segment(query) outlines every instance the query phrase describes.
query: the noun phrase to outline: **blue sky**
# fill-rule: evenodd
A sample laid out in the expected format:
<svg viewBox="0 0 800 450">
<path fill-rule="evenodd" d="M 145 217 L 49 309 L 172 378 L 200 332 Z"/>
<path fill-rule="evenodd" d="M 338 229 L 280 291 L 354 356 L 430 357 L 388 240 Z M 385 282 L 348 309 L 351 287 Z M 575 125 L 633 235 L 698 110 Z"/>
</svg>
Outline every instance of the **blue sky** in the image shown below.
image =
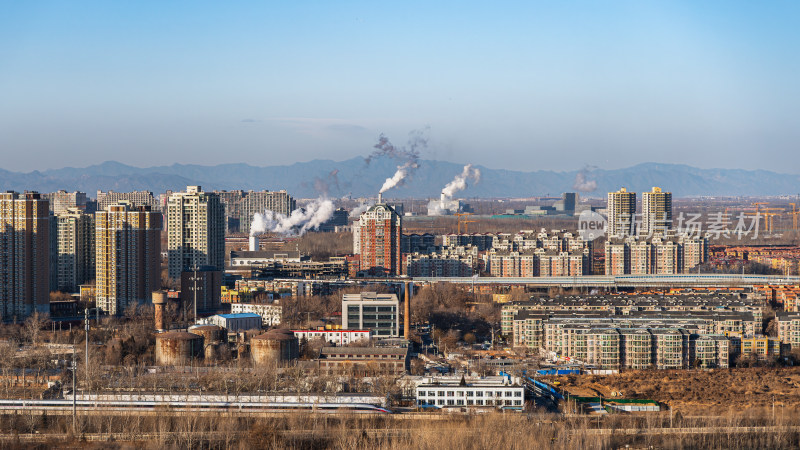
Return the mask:
<svg viewBox="0 0 800 450">
<path fill-rule="evenodd" d="M 651 161 L 709 167 L 758 168 L 797 173 L 800 91 L 798 2 L 599 2 L 282 2 L 61 2 L 5 2 L 0 13 L 0 141 L 4 153 L 2 169 L 26 171 L 115 160 L 139 166 L 180 163 L 248 162 L 255 165 L 285 164 L 319 158 L 340 160 L 368 154 L 381 131 L 396 143 L 403 143 L 409 131 L 429 126 L 430 145 L 424 158 L 476 163 L 496 168 L 573 170 L 588 164 L 610 169 Z"/>
</svg>

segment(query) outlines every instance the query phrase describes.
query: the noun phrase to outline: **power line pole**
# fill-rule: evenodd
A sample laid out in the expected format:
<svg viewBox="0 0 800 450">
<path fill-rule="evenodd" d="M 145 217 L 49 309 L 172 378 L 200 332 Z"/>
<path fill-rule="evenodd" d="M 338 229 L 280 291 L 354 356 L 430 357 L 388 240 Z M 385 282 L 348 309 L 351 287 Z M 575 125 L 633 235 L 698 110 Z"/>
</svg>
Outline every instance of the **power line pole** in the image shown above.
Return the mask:
<svg viewBox="0 0 800 450">
<path fill-rule="evenodd" d="M 194 290 L 193 294 L 194 298 L 193 302 L 194 304 L 194 322 L 197 323 L 197 266 L 195 263 L 194 270 L 194 275 L 193 279 L 194 283 Z"/>
<path fill-rule="evenodd" d="M 89 310 L 87 307 L 85 310 L 85 368 L 86 374 L 85 372 L 86 382 L 87 384 L 89 380 L 89 344 L 88 340 L 90 328 L 89 321 Z"/>
<path fill-rule="evenodd" d="M 72 394 L 73 398 L 72 407 L 72 421 L 73 435 L 77 434 L 76 433 L 76 350 L 74 344 L 73 346 L 72 369 Z"/>
</svg>

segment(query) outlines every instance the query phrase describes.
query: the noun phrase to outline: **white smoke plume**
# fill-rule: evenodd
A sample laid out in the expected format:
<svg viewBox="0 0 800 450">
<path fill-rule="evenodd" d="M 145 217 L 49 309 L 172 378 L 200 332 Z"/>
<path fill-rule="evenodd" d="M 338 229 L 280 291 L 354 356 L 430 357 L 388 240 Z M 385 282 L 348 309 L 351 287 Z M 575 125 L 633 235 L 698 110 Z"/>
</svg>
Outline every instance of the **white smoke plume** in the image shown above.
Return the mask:
<svg viewBox="0 0 800 450">
<path fill-rule="evenodd" d="M 481 174 L 480 169 L 474 168 L 470 163 L 463 168 L 462 172 L 458 175 L 449 183 L 445 187 L 442 192 L 447 199 L 451 199 L 458 192 L 465 189 L 468 185 L 466 180 L 470 179 L 475 183 L 479 183 Z"/>
<path fill-rule="evenodd" d="M 392 188 L 403 185 L 408 175 L 420 166 L 414 161 L 409 161 L 404 164 L 397 167 L 397 170 L 393 176 L 389 178 L 387 178 L 379 192 L 381 194 Z"/>
<path fill-rule="evenodd" d="M 395 187 L 402 186 L 406 180 L 419 166 L 420 149 L 427 147 L 427 138 L 425 134 L 428 129 L 412 131 L 409 135 L 409 139 L 406 147 L 395 147 L 384 134 L 380 134 L 378 143 L 374 146 L 375 150 L 365 159 L 365 163 L 369 164 L 372 159 L 376 157 L 387 156 L 397 160 L 403 161 L 403 163 L 397 166 L 397 170 L 392 177 L 386 179 L 379 192 L 383 193 Z"/>
<path fill-rule="evenodd" d="M 590 179 L 590 171 L 597 167 L 591 166 L 586 166 L 578 172 L 576 176 L 573 188 L 579 192 L 587 193 L 595 191 L 597 188 L 597 181 Z"/>
<path fill-rule="evenodd" d="M 362 203 L 355 208 L 349 213 L 349 217 L 351 218 L 355 218 L 360 217 L 360 215 L 372 206 L 375 204 L 372 202 L 367 201 L 367 202 Z"/>
<path fill-rule="evenodd" d="M 302 235 L 308 231 L 317 228 L 329 219 L 330 219 L 335 209 L 333 202 L 324 198 L 318 198 L 304 207 L 294 211 L 288 216 L 268 210 L 262 214 L 258 213 L 255 214 L 251 223 L 250 235 L 253 236 L 257 234 L 269 232 L 287 235 Z"/>
<path fill-rule="evenodd" d="M 475 183 L 479 183 L 481 174 L 480 169 L 474 168 L 470 163 L 463 168 L 461 173 L 456 176 L 453 180 L 444 187 L 440 200 L 431 201 L 428 206 L 428 215 L 433 216 L 439 216 L 445 214 L 448 209 L 449 205 L 456 193 L 468 187 L 467 181 L 471 179 Z"/>
</svg>

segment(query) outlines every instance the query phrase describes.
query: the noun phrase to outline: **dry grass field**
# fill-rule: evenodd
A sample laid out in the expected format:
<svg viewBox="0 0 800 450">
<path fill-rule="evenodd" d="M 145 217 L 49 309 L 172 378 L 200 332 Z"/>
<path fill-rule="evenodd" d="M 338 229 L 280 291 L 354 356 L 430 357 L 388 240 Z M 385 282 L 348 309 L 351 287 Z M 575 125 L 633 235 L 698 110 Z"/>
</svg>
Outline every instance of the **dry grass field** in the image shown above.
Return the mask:
<svg viewBox="0 0 800 450">
<path fill-rule="evenodd" d="M 743 368 L 735 369 L 662 371 L 648 370 L 627 371 L 617 375 L 603 376 L 563 376 L 555 377 L 567 391 L 576 396 L 601 396 L 605 398 L 632 398 L 651 399 L 668 405 L 675 410 L 693 414 L 698 413 L 721 414 L 733 409 L 740 411 L 756 409 L 772 408 L 773 403 L 788 412 L 800 411 L 800 368 Z"/>
</svg>

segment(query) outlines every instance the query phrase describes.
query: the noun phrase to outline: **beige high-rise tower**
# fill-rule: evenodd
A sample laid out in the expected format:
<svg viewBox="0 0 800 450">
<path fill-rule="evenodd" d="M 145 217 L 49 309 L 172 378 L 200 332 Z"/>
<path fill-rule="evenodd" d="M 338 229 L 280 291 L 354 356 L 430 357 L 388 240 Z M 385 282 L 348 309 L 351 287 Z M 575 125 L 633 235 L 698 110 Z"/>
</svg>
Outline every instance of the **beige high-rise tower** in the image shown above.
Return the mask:
<svg viewBox="0 0 800 450">
<path fill-rule="evenodd" d="M 188 186 L 186 192 L 172 193 L 167 202 L 167 221 L 169 277 L 178 281 L 183 271 L 188 271 L 195 267 L 211 267 L 224 271 L 225 220 L 223 207 L 217 194 L 203 192 L 200 186 Z"/>
<path fill-rule="evenodd" d="M 607 222 L 607 236 L 626 236 L 635 234 L 636 197 L 636 193 L 627 191 L 623 186 L 619 191 L 608 193 L 607 204 L 607 211 L 608 215 Z"/>
<path fill-rule="evenodd" d="M 105 211 L 98 211 L 95 216 L 96 260 L 96 305 L 106 313 L 116 315 L 122 314 L 129 305 L 151 301 L 152 292 L 161 289 L 160 265 L 162 217 L 160 213 L 151 211 L 148 206 L 132 207 L 128 202 L 108 206 Z"/>
<path fill-rule="evenodd" d="M 662 235 L 668 230 L 672 229 L 672 196 L 671 192 L 662 192 L 661 188 L 657 187 L 653 187 L 651 192 L 644 192 L 642 195 L 642 218 L 640 234 L 647 235 Z"/>
<path fill-rule="evenodd" d="M 0 320 L 7 321 L 14 320 L 21 321 L 36 311 L 43 313 L 49 313 L 50 247 L 50 223 L 49 202 L 41 198 L 40 194 L 34 192 L 21 194 L 14 192 L 0 193 L 0 315 Z"/>
<path fill-rule="evenodd" d="M 68 292 L 77 292 L 79 285 L 95 279 L 95 243 L 94 214 L 88 214 L 77 208 L 66 208 L 63 212 L 56 215 L 57 245 L 56 257 L 57 285 L 59 291 Z"/>
</svg>

